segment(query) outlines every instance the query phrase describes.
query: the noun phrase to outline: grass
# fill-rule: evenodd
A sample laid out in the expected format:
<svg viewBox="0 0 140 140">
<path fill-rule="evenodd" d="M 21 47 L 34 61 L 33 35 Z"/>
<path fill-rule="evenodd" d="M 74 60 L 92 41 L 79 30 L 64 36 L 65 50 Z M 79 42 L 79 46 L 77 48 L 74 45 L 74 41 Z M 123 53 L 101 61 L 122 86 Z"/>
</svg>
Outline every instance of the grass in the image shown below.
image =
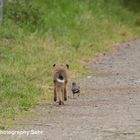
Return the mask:
<svg viewBox="0 0 140 140">
<path fill-rule="evenodd" d="M 136 0 L 130 3 L 124 0 L 123 1 L 119 0 L 118 1 L 112 0 L 89 0 L 85 1 L 81 0 L 70 0 L 72 1 L 62 0 L 59 1 L 55 0 L 50 1 L 42 0 L 33 0 L 32 5 L 40 9 L 41 16 L 44 20 L 43 24 L 37 25 L 33 29 L 31 25 L 18 23 L 11 19 L 6 15 L 2 26 L 0 30 L 0 95 L 0 128 L 3 129 L 3 126 L 6 126 L 8 120 L 15 120 L 16 116 L 22 112 L 29 110 L 32 107 L 43 100 L 47 101 L 52 95 L 48 88 L 52 86 L 52 79 L 51 75 L 52 65 L 55 63 L 67 63 L 70 65 L 70 69 L 74 75 L 82 75 L 86 73 L 86 69 L 82 62 L 89 62 L 94 58 L 95 54 L 105 52 L 111 50 L 112 46 L 119 42 L 121 42 L 140 37 L 140 33 L 139 2 Z"/>
</svg>

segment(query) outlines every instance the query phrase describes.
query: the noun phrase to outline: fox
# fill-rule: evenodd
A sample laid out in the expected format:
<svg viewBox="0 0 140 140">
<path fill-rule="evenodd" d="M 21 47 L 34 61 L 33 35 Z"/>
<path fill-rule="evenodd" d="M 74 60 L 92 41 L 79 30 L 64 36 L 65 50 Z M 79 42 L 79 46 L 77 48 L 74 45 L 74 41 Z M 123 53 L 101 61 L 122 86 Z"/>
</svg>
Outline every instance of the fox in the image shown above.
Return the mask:
<svg viewBox="0 0 140 140">
<path fill-rule="evenodd" d="M 68 73 L 69 65 L 67 64 L 53 64 L 53 75 L 54 91 L 54 100 L 55 102 L 58 101 L 59 105 L 64 105 L 64 101 L 67 101 L 67 89 L 68 77 Z"/>
</svg>

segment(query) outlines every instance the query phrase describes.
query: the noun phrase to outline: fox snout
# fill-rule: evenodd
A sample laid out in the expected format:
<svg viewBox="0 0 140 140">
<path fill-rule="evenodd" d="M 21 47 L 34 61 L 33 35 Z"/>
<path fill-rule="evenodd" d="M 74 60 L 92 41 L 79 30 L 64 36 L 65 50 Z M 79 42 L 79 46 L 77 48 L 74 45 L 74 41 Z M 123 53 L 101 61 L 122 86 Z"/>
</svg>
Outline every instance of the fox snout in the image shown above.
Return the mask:
<svg viewBox="0 0 140 140">
<path fill-rule="evenodd" d="M 65 79 L 63 75 L 61 74 L 60 73 L 57 79 L 57 82 L 63 84 L 65 81 Z"/>
</svg>

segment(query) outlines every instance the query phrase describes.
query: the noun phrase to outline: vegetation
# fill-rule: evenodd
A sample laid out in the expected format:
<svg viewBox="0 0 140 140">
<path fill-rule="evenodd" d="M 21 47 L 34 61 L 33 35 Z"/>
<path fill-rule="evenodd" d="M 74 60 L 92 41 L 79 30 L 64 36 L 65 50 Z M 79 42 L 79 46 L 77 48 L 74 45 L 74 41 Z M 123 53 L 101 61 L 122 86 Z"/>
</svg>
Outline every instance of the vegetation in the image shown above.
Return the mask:
<svg viewBox="0 0 140 140">
<path fill-rule="evenodd" d="M 138 0 L 130 1 L 126 0 L 58 0 L 5 0 L 4 7 L 4 18 L 3 23 L 0 29 L 0 96 L 0 124 L 5 127 L 6 120 L 12 119 L 14 120 L 17 114 L 30 108 L 36 104 L 41 100 L 47 100 L 47 98 L 51 96 L 49 88 L 52 84 L 51 77 L 52 64 L 56 63 L 68 63 L 72 72 L 76 74 L 83 74 L 86 72 L 84 63 L 91 61 L 94 57 L 96 53 L 101 53 L 109 50 L 117 43 L 140 37 L 140 20 L 139 16 L 140 12 L 139 8 L 140 4 Z"/>
</svg>

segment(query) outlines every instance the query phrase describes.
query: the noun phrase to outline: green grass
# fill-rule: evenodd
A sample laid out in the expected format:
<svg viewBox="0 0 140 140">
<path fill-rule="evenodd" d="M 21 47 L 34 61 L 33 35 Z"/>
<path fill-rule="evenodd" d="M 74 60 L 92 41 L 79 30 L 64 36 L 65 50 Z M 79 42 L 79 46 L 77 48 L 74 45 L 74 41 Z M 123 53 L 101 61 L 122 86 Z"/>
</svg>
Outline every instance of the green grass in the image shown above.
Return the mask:
<svg viewBox="0 0 140 140">
<path fill-rule="evenodd" d="M 34 5 L 32 6 L 39 8 L 41 14 L 40 16 L 43 20 L 43 24 L 36 24 L 33 28 L 31 24 L 19 22 L 9 18 L 7 14 L 5 14 L 4 21 L 0 31 L 0 103 L 0 124 L 6 125 L 6 120 L 13 119 L 22 111 L 26 111 L 44 99 L 47 103 L 47 98 L 52 96 L 48 88 L 53 85 L 52 84 L 51 70 L 54 63 L 67 63 L 70 65 L 70 69 L 74 75 L 82 75 L 86 73 L 86 69 L 82 62 L 89 62 L 94 58 L 95 54 L 105 52 L 111 50 L 112 46 L 119 42 L 123 42 L 132 39 L 140 37 L 140 14 L 139 7 L 140 3 L 136 0 L 132 2 L 127 3 L 127 1 L 103 0 L 62 0 L 35 0 L 30 2 Z"/>
</svg>

